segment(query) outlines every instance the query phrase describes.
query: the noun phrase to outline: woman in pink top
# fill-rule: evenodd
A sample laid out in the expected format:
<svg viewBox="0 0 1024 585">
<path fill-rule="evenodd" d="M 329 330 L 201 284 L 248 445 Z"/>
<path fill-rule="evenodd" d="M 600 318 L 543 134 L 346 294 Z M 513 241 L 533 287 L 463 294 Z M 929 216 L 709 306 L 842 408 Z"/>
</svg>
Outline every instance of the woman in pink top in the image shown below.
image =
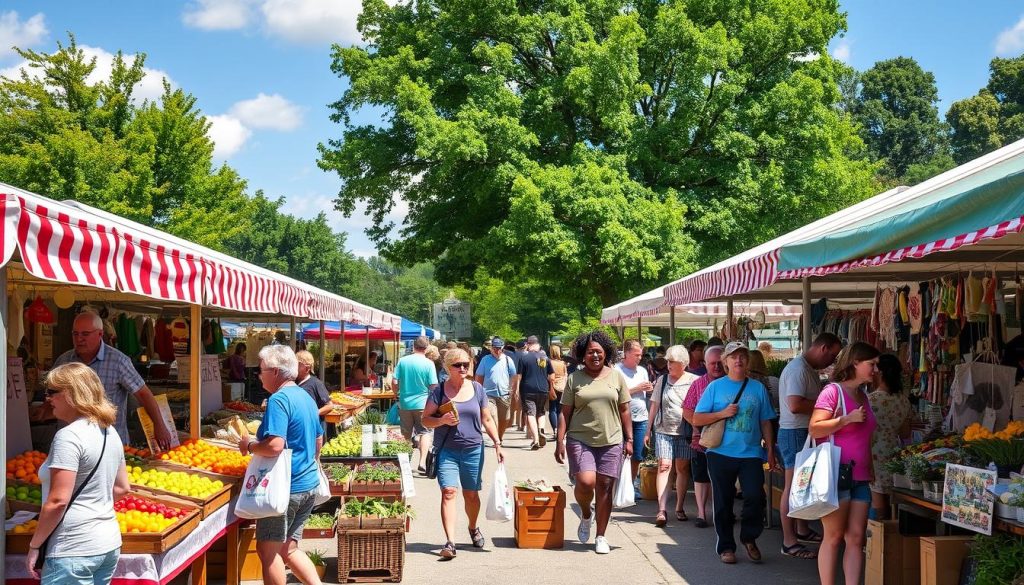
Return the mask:
<svg viewBox="0 0 1024 585">
<path fill-rule="evenodd" d="M 876 348 L 866 343 L 858 342 L 844 349 L 836 361 L 831 383 L 823 389 L 818 398 L 810 421 L 809 435 L 817 439 L 831 438 L 841 449 L 841 463 L 853 463 L 853 489 L 839 491 L 839 509 L 822 518 L 825 533 L 818 554 L 819 577 L 823 585 L 835 583 L 835 572 L 839 546 L 845 541 L 843 568 L 846 583 L 860 583 L 863 566 L 863 550 L 871 494 L 869 484 L 873 478 L 871 443 L 876 423 L 867 395 L 866 388 L 876 374 L 880 353 Z"/>
</svg>

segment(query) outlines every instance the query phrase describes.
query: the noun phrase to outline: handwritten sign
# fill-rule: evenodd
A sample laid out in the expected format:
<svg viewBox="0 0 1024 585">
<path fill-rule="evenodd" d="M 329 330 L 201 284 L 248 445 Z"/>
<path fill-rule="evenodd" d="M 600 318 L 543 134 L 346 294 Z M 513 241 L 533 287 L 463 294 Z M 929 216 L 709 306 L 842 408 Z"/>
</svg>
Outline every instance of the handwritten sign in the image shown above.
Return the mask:
<svg viewBox="0 0 1024 585">
<path fill-rule="evenodd" d="M 156 401 L 165 426 L 170 431 L 171 437 L 171 446 L 172 448 L 180 445 L 173 418 L 169 404 L 166 395 L 154 395 L 155 402 Z M 161 449 L 156 440 L 155 435 L 155 428 L 153 422 L 144 408 L 141 407 L 137 409 L 140 420 L 150 451 L 154 453 L 160 453 Z"/>
<path fill-rule="evenodd" d="M 32 449 L 32 445 L 28 406 L 29 399 L 26 386 L 22 358 L 7 358 L 7 396 L 6 407 L 7 411 L 6 456 L 11 458 L 21 453 Z"/>
</svg>

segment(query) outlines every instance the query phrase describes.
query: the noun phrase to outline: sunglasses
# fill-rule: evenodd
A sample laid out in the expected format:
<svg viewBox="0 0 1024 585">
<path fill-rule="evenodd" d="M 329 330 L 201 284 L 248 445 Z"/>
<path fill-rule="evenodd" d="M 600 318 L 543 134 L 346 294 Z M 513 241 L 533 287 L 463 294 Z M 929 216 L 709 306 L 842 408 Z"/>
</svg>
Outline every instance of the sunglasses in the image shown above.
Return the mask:
<svg viewBox="0 0 1024 585">
<path fill-rule="evenodd" d="M 47 397 L 51 397 L 55 395 L 59 394 L 63 391 L 61 390 L 57 390 L 50 388 L 46 388 L 43 394 Z"/>
<path fill-rule="evenodd" d="M 459 362 L 451 364 L 451 367 L 459 369 L 464 369 L 468 370 L 470 366 L 471 365 L 467 362 Z"/>
</svg>

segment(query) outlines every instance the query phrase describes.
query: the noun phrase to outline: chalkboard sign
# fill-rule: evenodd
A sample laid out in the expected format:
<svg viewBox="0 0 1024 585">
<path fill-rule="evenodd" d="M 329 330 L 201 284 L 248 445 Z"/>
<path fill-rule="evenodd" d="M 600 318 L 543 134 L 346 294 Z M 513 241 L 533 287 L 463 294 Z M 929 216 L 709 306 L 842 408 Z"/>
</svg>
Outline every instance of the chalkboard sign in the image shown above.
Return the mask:
<svg viewBox="0 0 1024 585">
<path fill-rule="evenodd" d="M 961 565 L 960 576 L 958 583 L 960 585 L 974 585 L 976 577 L 977 563 L 977 559 L 967 556 Z"/>
</svg>

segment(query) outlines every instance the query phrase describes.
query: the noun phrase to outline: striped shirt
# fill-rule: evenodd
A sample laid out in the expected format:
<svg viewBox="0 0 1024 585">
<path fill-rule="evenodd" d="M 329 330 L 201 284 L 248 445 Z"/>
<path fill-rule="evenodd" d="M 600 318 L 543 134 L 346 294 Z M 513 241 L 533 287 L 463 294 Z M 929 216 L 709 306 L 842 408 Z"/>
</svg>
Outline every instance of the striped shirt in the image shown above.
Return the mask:
<svg viewBox="0 0 1024 585">
<path fill-rule="evenodd" d="M 129 393 L 133 394 L 145 386 L 145 382 L 141 376 L 135 369 L 131 359 L 120 351 L 102 342 L 95 358 L 88 365 L 97 375 L 103 384 L 107 397 L 117 410 L 117 417 L 115 423 L 115 427 L 124 444 L 129 444 L 129 438 L 126 421 L 125 412 L 127 408 L 127 398 Z M 55 360 L 54 367 L 72 362 L 85 363 L 72 349 L 64 353 Z"/>
</svg>

